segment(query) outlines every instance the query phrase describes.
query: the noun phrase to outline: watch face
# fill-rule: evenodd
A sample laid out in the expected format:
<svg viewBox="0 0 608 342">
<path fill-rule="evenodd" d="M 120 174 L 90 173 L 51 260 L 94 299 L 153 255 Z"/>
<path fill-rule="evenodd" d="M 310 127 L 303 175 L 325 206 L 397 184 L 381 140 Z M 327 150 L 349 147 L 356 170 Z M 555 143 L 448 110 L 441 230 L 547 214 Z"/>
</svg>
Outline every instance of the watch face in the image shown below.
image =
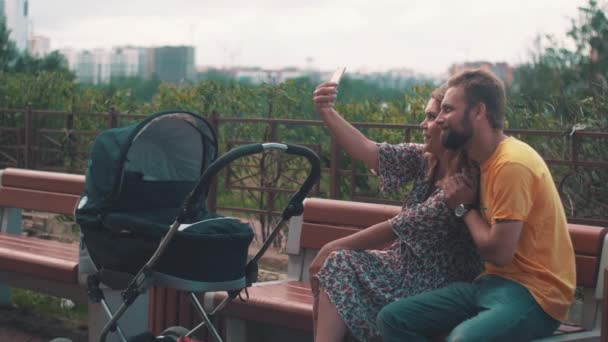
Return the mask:
<svg viewBox="0 0 608 342">
<path fill-rule="evenodd" d="M 465 214 L 466 210 L 464 206 L 462 205 L 458 205 L 454 210 L 455 216 L 460 217 L 461 217 Z"/>
</svg>

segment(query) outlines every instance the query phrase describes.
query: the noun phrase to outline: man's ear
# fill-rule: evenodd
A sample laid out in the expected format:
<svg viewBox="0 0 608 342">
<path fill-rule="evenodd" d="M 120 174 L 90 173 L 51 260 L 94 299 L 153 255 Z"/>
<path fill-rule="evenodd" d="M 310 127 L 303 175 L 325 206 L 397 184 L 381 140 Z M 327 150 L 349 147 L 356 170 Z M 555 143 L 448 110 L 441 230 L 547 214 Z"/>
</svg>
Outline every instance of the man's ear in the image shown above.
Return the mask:
<svg viewBox="0 0 608 342">
<path fill-rule="evenodd" d="M 477 119 L 487 119 L 487 108 L 484 102 L 479 102 L 474 106 L 473 111 L 476 120 Z"/>
</svg>

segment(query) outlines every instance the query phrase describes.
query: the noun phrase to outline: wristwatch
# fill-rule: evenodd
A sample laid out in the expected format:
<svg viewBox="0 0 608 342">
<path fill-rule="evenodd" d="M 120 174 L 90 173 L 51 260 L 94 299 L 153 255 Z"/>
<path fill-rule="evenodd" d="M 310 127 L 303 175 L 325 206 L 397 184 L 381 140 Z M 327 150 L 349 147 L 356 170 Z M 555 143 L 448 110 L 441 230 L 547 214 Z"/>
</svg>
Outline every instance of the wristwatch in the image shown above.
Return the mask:
<svg viewBox="0 0 608 342">
<path fill-rule="evenodd" d="M 454 211 L 454 215 L 459 218 L 462 218 L 469 210 L 473 208 L 473 205 L 471 204 L 462 204 L 462 203 L 455 207 Z"/>
</svg>

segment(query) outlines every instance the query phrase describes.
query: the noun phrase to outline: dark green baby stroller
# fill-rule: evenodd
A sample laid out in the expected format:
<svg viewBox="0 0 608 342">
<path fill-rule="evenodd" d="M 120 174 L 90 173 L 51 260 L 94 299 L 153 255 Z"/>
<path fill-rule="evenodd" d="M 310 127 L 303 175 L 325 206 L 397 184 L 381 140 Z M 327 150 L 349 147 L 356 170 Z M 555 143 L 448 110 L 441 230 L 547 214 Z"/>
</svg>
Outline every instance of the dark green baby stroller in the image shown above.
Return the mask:
<svg viewBox="0 0 608 342">
<path fill-rule="evenodd" d="M 140 123 L 120 128 L 110 129 L 99 134 L 93 143 L 87 167 L 85 188 L 76 211 L 76 219 L 81 228 L 83 245 L 95 267 L 95 271 L 87 279 L 89 297 L 93 302 L 101 303 L 109 319 L 100 336 L 102 342 L 110 331 L 116 331 L 123 341 L 129 340 L 119 327 L 119 319 L 138 296 L 152 286 L 167 287 L 189 292 L 194 306 L 211 333 L 217 340 L 221 340 L 208 318 L 220 310 L 244 289 L 257 281 L 257 262 L 269 246 L 286 220 L 302 213 L 304 199 L 321 174 L 318 156 L 310 150 L 300 146 L 275 143 L 245 145 L 232 150 L 217 159 L 217 140 L 214 131 L 207 121 L 191 112 L 173 111 L 154 114 Z M 291 198 L 280 221 L 254 257 L 247 262 L 248 247 L 253 238 L 253 231 L 249 226 L 236 219 L 224 217 L 209 211 L 206 206 L 206 197 L 213 178 L 222 168 L 238 158 L 268 150 L 273 149 L 307 158 L 311 166 L 309 175 L 301 187 Z M 195 294 L 202 291 L 225 291 L 229 293 L 228 300 L 210 313 L 206 313 Z M 121 306 L 114 311 L 108 306 L 100 289 L 102 285 L 114 289 L 123 289 Z"/>
</svg>

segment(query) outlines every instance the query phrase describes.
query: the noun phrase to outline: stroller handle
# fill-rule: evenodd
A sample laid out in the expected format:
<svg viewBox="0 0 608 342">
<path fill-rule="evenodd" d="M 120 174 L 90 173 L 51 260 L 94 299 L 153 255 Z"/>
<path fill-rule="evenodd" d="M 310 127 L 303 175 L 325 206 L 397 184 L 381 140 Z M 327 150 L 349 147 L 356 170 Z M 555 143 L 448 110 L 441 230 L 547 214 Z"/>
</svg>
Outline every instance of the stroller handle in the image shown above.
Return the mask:
<svg viewBox="0 0 608 342">
<path fill-rule="evenodd" d="M 192 214 L 195 209 L 197 200 L 203 194 L 207 193 L 212 179 L 220 170 L 233 161 L 242 157 L 263 152 L 270 149 L 277 149 L 289 154 L 301 156 L 306 158 L 311 166 L 309 174 L 303 185 L 300 188 L 291 198 L 287 206 L 282 215 L 283 219 L 287 219 L 295 215 L 300 215 L 303 211 L 303 201 L 309 192 L 320 177 L 320 160 L 317 154 L 308 148 L 299 145 L 276 143 L 265 143 L 263 144 L 250 144 L 237 147 L 224 154 L 209 166 L 200 178 L 197 184 L 185 200 L 176 221 L 182 223 Z"/>
</svg>

